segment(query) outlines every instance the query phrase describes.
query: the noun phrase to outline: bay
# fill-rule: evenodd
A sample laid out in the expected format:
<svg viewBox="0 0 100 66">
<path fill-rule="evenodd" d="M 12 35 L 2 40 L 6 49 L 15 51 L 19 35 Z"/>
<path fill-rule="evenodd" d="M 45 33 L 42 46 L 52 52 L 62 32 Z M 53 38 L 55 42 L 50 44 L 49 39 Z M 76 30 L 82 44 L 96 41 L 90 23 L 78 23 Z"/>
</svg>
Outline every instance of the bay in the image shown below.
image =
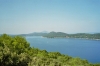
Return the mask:
<svg viewBox="0 0 100 66">
<path fill-rule="evenodd" d="M 46 38 L 39 36 L 27 36 L 26 39 L 30 44 L 31 48 L 32 47 L 38 48 L 42 50 L 47 50 L 49 52 L 60 52 L 60 53 L 74 57 L 79 57 L 79 58 L 88 60 L 90 63 L 100 63 L 100 40 L 92 40 L 82 39 L 68 38 Z"/>
</svg>

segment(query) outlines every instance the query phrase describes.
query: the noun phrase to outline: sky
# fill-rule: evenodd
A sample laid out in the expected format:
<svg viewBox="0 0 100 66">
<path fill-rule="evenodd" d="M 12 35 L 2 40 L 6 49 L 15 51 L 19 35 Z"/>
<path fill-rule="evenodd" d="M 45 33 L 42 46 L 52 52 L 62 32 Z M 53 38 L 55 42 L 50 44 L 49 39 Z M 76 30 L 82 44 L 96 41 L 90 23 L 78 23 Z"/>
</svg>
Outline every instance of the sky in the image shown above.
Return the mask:
<svg viewBox="0 0 100 66">
<path fill-rule="evenodd" d="M 46 31 L 50 32 L 53 31 L 57 32 L 74 33 L 100 33 L 100 0 L 0 0 L 0 34 L 4 33 L 9 34 L 25 34 L 35 32 L 39 32 Z"/>
</svg>

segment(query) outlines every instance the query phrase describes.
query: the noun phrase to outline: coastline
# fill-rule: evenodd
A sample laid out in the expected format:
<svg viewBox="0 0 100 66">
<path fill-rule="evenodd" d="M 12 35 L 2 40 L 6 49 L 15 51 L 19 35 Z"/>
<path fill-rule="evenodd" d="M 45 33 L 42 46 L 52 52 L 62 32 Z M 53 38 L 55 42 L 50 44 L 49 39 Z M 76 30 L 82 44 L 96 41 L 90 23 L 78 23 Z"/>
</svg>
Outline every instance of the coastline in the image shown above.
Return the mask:
<svg viewBox="0 0 100 66">
<path fill-rule="evenodd" d="M 90 38 L 92 39 L 88 38 L 80 38 L 68 37 L 46 37 L 42 36 L 42 37 L 47 38 L 69 38 L 80 39 L 84 39 L 91 40 L 95 40 L 100 41 L 100 39 L 98 39 Z"/>
</svg>

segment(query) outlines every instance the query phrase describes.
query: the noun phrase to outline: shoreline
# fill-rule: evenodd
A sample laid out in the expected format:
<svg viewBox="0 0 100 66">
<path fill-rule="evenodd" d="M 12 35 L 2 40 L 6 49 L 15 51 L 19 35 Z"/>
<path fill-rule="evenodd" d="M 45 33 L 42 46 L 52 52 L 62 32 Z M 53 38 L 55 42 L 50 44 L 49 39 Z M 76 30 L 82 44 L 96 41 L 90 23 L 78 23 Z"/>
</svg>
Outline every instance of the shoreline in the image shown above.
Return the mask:
<svg viewBox="0 0 100 66">
<path fill-rule="evenodd" d="M 94 39 L 92 38 L 92 39 L 89 38 L 73 38 L 73 39 L 87 39 L 87 40 L 97 40 L 97 41 L 100 41 L 100 39 Z M 51 38 L 72 38 L 72 37 L 51 37 Z M 50 38 L 50 37 L 44 37 L 44 38 Z M 43 37 L 43 36 L 42 36 Z"/>
</svg>

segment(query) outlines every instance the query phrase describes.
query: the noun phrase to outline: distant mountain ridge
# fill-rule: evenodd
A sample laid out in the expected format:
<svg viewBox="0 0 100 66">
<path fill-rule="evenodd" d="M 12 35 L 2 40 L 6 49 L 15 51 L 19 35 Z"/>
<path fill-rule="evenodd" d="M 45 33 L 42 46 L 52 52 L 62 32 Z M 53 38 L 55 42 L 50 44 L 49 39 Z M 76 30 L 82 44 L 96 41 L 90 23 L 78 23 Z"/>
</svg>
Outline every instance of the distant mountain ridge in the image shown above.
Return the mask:
<svg viewBox="0 0 100 66">
<path fill-rule="evenodd" d="M 66 33 L 60 32 L 51 32 L 43 36 L 44 37 L 52 38 L 57 37 L 66 37 L 68 35 Z"/>
<path fill-rule="evenodd" d="M 87 33 L 82 33 L 70 34 L 65 33 L 61 32 L 51 32 L 47 34 L 42 37 L 53 38 L 80 38 L 89 39 L 93 39 L 100 40 L 100 33 L 91 34 Z"/>
<path fill-rule="evenodd" d="M 48 32 L 42 31 L 44 32 L 35 32 L 27 34 L 19 34 L 18 36 L 42 36 L 48 38 L 80 38 L 89 39 L 93 39 L 100 40 L 100 33 L 91 34 L 89 33 L 79 33 L 73 34 L 69 34 L 62 32 L 57 32 L 51 31 L 53 32 Z M 9 35 L 11 36 L 15 36 L 17 35 Z M 1 35 L 2 35 L 2 34 L 1 33 Z"/>
<path fill-rule="evenodd" d="M 35 33 L 23 34 L 19 34 L 22 36 L 43 36 L 47 34 L 48 33 L 37 32 L 33 32 Z"/>
<path fill-rule="evenodd" d="M 100 33 L 91 34 L 87 33 L 79 33 L 73 34 L 69 34 L 62 32 L 55 32 L 53 31 L 48 33 L 42 32 L 37 32 L 26 34 L 19 34 L 22 36 L 41 36 L 49 38 L 80 38 L 89 39 L 93 39 L 100 40 Z"/>
</svg>

